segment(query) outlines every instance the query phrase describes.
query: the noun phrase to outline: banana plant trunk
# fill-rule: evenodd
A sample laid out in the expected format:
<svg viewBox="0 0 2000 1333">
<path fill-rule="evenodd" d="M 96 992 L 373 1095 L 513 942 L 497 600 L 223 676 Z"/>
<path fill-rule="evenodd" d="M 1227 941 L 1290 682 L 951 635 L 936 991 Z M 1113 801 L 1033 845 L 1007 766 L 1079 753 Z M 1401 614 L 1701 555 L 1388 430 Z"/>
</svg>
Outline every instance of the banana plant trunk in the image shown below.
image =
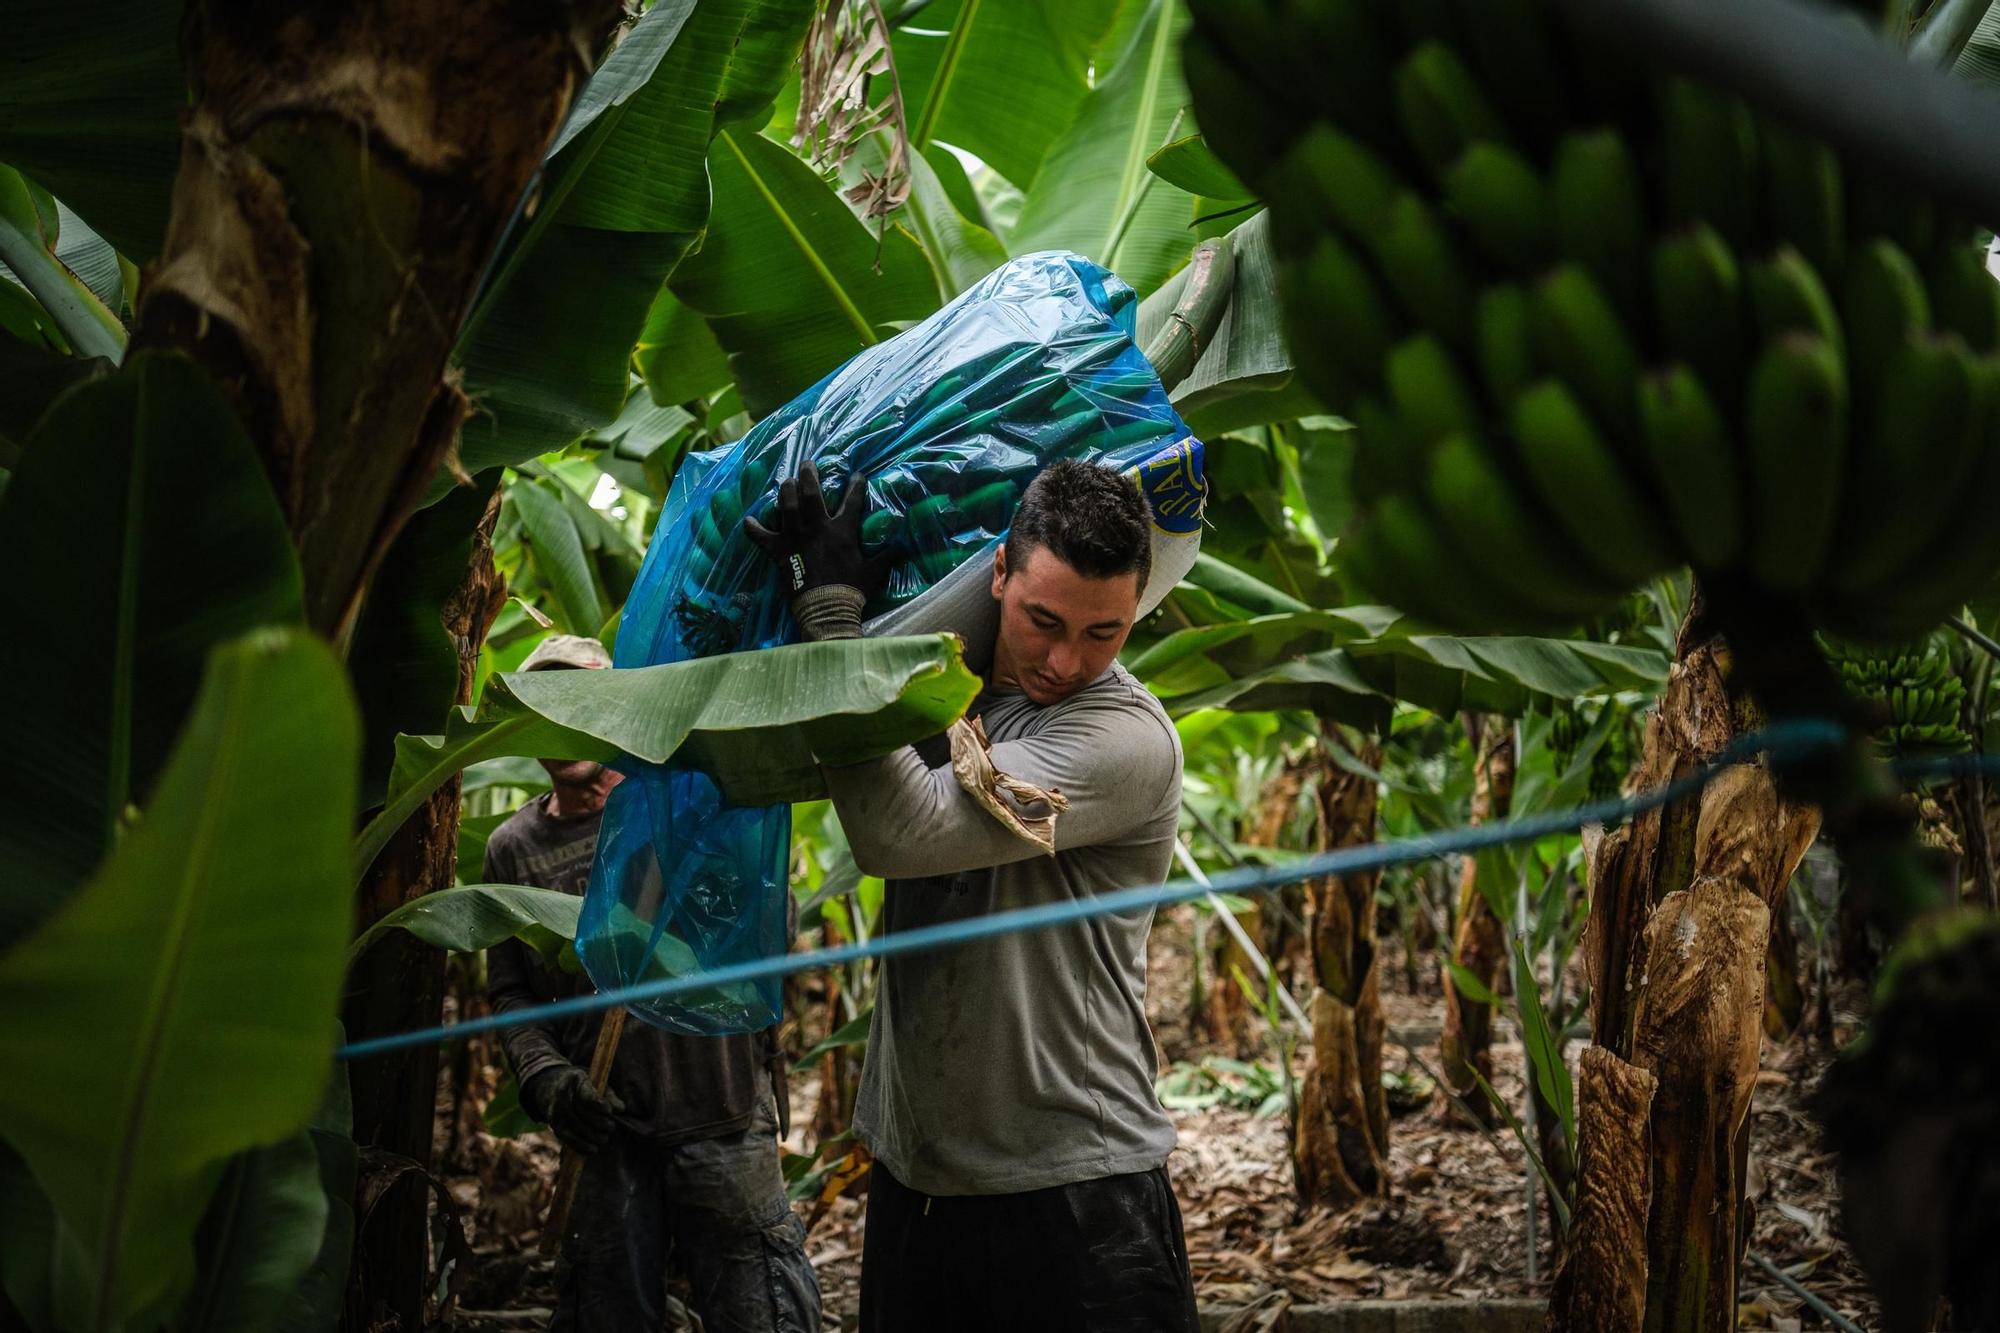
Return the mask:
<svg viewBox="0 0 2000 1333">
<path fill-rule="evenodd" d="M 1768 769 L 1760 763 L 1729 767 L 1696 797 L 1638 817 L 1617 831 L 1589 839 L 1592 901 L 1583 949 L 1592 987 L 1593 1044 L 1583 1054 L 1579 1092 L 1579 1175 L 1573 1224 L 1552 1290 L 1548 1328 L 1722 1333 L 1737 1326 L 1737 1272 L 1751 1220 L 1745 1198 L 1749 1108 L 1759 1060 L 1772 909 L 1819 828 L 1818 810 L 1781 800 Z M 1668 685 L 1646 726 L 1642 758 L 1628 785 L 1642 791 L 1687 775 L 1715 757 L 1754 722 L 1749 708 L 1733 688 L 1728 648 L 1688 623 Z"/>
<path fill-rule="evenodd" d="M 1212 930 L 1209 937 L 1215 946 L 1203 1011 L 1200 1016 L 1205 1036 L 1237 1058 L 1252 1058 L 1265 1044 L 1264 1021 L 1236 979 L 1239 974 L 1255 983 L 1259 973 L 1256 966 L 1227 930 Z M 1280 847 L 1314 759 L 1309 756 L 1290 762 L 1260 793 L 1258 805 L 1245 839 L 1251 846 Z M 1236 914 L 1247 935 L 1267 950 L 1267 958 L 1275 968 L 1281 966 L 1282 956 L 1269 948 L 1276 933 L 1267 929 L 1265 899 L 1260 895 Z"/>
<path fill-rule="evenodd" d="M 1491 1051 L 1494 1006 L 1465 992 L 1452 968 L 1447 967 L 1442 978 L 1444 1006 L 1439 1068 L 1444 1083 L 1437 1095 L 1438 1114 L 1451 1121 L 1464 1119 L 1460 1106 L 1470 1109 L 1482 1124 L 1491 1125 L 1494 1112 L 1478 1081 L 1493 1082 Z M 1491 994 L 1506 968 L 1507 949 L 1502 927 L 1479 888 L 1478 858 L 1466 857 L 1461 868 L 1451 960 Z M 1514 726 L 1510 720 L 1494 714 L 1468 715 L 1467 725 L 1477 758 L 1469 824 L 1507 817 L 1511 806 L 1516 762 Z"/>
<path fill-rule="evenodd" d="M 469 404 L 448 367 L 462 320 L 621 8 L 615 0 L 443 3 L 433 0 L 290 0 L 265 6 L 190 0 L 181 29 L 189 98 L 164 250 L 141 277 L 133 346 L 179 348 L 209 371 L 255 440 L 300 555 L 308 624 L 345 651 L 377 566 L 442 467 L 448 469 Z M 357 1136 L 420 1162 L 429 1160 L 436 1054 L 353 1068 Z M 437 794 L 383 854 L 359 890 L 356 916 L 365 922 L 415 893 L 450 883 L 458 797 L 455 786 Z M 440 961 L 395 942 L 374 952 L 346 1012 L 349 1037 L 435 1021 L 441 986 Z M 357 1270 L 395 1285 L 372 1304 L 408 1330 L 421 1326 L 426 1239 L 420 1201 L 401 1219 L 384 1219 L 382 1252 L 357 1254 Z M 497 589 L 472 579 L 453 612 L 462 668 L 477 654 Z"/>
<path fill-rule="evenodd" d="M 1386 1023 L 1380 999 L 1375 941 L 1377 871 L 1314 880 L 1307 888 L 1307 927 L 1316 985 L 1309 1006 L 1314 1045 L 1301 1083 L 1293 1149 L 1296 1186 L 1302 1201 L 1341 1208 L 1390 1193 L 1388 1114 L 1381 1070 Z M 1363 845 L 1376 840 L 1377 790 L 1373 780 L 1334 765 L 1322 753 L 1317 795 L 1321 849 Z M 1358 751 L 1364 767 L 1380 769 L 1381 749 L 1372 741 Z"/>
<path fill-rule="evenodd" d="M 380 1198 L 358 1236 L 350 1287 L 350 1308 L 366 1312 L 369 1329 L 393 1318 L 406 1328 L 422 1325 L 428 1288 L 430 1190 L 422 1175 L 408 1172 Z M 438 1046 L 430 1045 L 353 1064 L 349 1069 L 355 1143 L 402 1157 L 431 1172 L 440 1062 Z M 441 1020 L 447 960 L 442 950 L 396 931 L 361 957 L 349 973 L 342 1018 L 349 1034 L 396 1032 L 436 1025 Z M 455 775 L 395 834 L 363 879 L 356 904 L 360 930 L 412 899 L 451 886 L 455 872 L 462 785 Z M 455 704 L 469 703 L 485 634 L 505 602 L 505 581 L 494 566 L 491 539 L 502 497 L 496 487 L 475 530 L 465 576 L 443 608 L 442 623 L 459 659 Z"/>
</svg>

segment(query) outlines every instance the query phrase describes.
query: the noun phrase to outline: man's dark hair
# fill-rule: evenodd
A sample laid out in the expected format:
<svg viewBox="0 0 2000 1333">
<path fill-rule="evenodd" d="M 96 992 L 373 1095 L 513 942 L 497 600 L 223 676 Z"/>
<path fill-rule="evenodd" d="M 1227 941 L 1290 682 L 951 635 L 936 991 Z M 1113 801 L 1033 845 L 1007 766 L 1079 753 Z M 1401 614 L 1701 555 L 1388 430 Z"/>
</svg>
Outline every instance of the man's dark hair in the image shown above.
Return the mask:
<svg viewBox="0 0 2000 1333">
<path fill-rule="evenodd" d="M 1006 542 L 1010 568 L 1018 568 L 1033 548 L 1043 547 L 1086 578 L 1109 578 L 1136 572 L 1142 592 L 1151 571 L 1150 509 L 1134 481 L 1111 468 L 1076 460 L 1063 460 L 1044 469 L 1027 488 L 1015 512 Z"/>
</svg>

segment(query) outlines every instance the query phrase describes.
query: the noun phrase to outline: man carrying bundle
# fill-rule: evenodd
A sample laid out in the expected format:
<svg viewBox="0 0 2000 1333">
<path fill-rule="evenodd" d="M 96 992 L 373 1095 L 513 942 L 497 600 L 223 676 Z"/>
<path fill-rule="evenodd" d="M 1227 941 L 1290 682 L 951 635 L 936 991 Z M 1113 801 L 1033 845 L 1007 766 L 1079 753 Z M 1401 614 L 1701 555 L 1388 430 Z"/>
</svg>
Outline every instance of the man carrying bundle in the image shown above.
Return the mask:
<svg viewBox="0 0 2000 1333">
<path fill-rule="evenodd" d="M 865 1330 L 1196 1330 L 1198 1324 L 1179 1211 L 1163 1166 L 1177 1138 L 1153 1091 L 1157 1060 L 1144 1006 L 1149 909 L 884 960 L 854 1126 L 874 1157 L 864 1243 L 861 1326 Z M 828 787 L 859 868 L 887 879 L 882 929 L 912 929 L 1161 881 L 1172 858 L 1182 789 L 1179 739 L 1160 704 L 1115 661 L 1133 626 L 1151 562 L 1151 514 L 1137 487 L 1120 473 L 1081 462 L 1058 462 L 1027 488 L 992 567 L 1000 623 L 984 691 L 967 713 L 982 720 L 991 760 L 971 727 L 860 765 L 827 769 Z M 811 464 L 781 486 L 776 531 L 747 520 L 748 534 L 774 558 L 807 638 L 859 637 L 862 609 L 887 564 L 861 551 L 859 486 L 830 515 Z M 952 752 L 987 779 L 955 777 Z M 1025 801 L 1010 793 L 1032 789 L 1049 799 Z"/>
</svg>

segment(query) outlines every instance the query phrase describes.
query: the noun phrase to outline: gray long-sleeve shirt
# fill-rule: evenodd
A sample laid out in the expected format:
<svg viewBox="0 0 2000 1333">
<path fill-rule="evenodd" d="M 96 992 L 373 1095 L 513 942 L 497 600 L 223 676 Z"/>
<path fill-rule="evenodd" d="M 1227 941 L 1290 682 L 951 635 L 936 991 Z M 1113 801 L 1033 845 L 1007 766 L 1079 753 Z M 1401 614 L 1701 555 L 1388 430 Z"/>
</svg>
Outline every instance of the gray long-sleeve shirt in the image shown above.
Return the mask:
<svg viewBox="0 0 2000 1333">
<path fill-rule="evenodd" d="M 1156 1052 L 1144 1010 L 1149 909 L 884 960 L 855 1118 L 862 1140 L 899 1180 L 926 1194 L 956 1195 L 1018 1192 L 1158 1167 L 1175 1145 L 1175 1131 L 1156 1098 Z M 882 927 L 891 932 L 1160 881 L 1167 871 L 1178 823 L 1182 761 L 1178 737 L 1158 701 L 1116 664 L 1093 684 L 1046 708 L 1017 692 L 981 695 L 968 714 L 982 717 L 997 768 L 1037 786 L 1058 788 L 1070 803 L 1055 824 L 1056 853 L 1050 857 L 1004 826 L 959 787 L 942 746 L 910 747 L 870 763 L 827 770 L 832 798 L 860 868 L 887 880 Z"/>
</svg>

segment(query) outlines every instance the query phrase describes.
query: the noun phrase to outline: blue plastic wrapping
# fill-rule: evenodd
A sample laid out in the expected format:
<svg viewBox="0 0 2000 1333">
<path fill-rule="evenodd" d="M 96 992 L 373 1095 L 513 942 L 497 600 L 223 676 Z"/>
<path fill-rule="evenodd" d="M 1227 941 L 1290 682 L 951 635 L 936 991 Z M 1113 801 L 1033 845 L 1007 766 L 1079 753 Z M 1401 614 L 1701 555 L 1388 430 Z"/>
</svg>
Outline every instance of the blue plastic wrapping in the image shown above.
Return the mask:
<svg viewBox="0 0 2000 1333">
<path fill-rule="evenodd" d="M 672 483 L 650 550 L 625 608 L 614 652 L 615 666 L 637 667 L 787 643 L 798 636 L 775 570 L 740 530 L 745 514 L 769 521 L 779 483 L 809 458 L 818 464 L 830 504 L 837 504 L 852 476 L 866 478 L 865 543 L 892 545 L 898 558 L 869 615 L 896 632 L 961 627 L 945 602 L 992 604 L 966 577 L 935 586 L 1003 535 L 1022 489 L 1048 462 L 1081 456 L 1135 471 L 1153 507 L 1157 537 L 1188 547 L 1149 583 L 1149 607 L 1191 562 L 1204 492 L 1200 452 L 1134 340 L 1135 294 L 1117 277 L 1074 254 L 1050 251 L 1013 260 L 916 326 L 857 355 L 731 445 L 687 458 Z M 785 952 L 788 939 L 790 808 L 733 806 L 707 776 L 675 764 L 652 765 L 627 757 L 609 800 L 577 937 L 577 951 L 596 986 L 608 988 Z M 757 1030 L 778 1020 L 782 995 L 776 981 L 707 991 L 634 1007 L 633 1013 L 670 1030 L 708 1035 Z M 972 661 L 981 661 L 991 644 L 968 646 Z"/>
</svg>

